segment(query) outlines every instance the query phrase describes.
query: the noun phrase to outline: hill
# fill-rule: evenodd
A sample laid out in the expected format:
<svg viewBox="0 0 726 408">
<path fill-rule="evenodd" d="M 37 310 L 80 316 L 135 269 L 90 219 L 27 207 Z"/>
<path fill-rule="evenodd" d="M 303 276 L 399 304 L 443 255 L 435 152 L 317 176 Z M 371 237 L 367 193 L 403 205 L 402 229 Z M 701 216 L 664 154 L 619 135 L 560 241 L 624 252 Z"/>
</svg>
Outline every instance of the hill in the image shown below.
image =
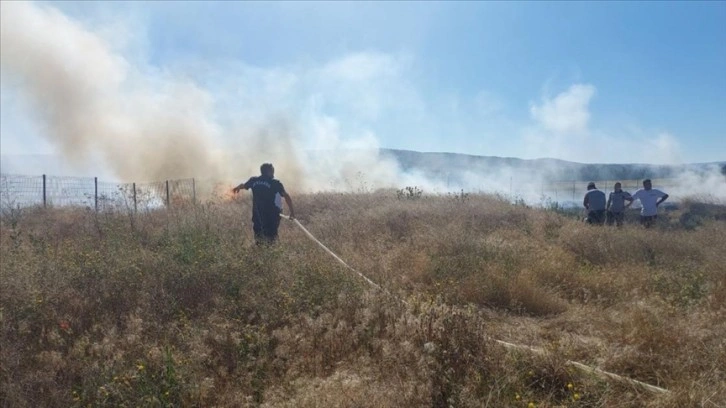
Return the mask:
<svg viewBox="0 0 726 408">
<path fill-rule="evenodd" d="M 673 165 L 635 164 L 614 164 L 610 163 L 588 164 L 548 158 L 527 160 L 516 158 L 437 152 L 423 152 L 389 149 L 381 149 L 377 152 L 383 157 L 390 158 L 396 161 L 403 171 L 417 171 L 431 180 L 443 180 L 456 181 L 457 176 L 466 173 L 488 174 L 505 172 L 523 179 L 535 176 L 551 181 L 625 180 L 637 180 L 645 178 L 671 178 L 687 172 L 699 174 L 716 171 L 720 167 L 726 175 L 726 161 L 709 163 L 697 163 Z M 113 178 L 100 162 L 90 161 L 80 168 L 66 165 L 59 155 L 0 155 L 0 172 L 7 173 L 36 175 L 43 174 L 69 176 L 95 176 Z M 315 160 L 317 152 L 308 152 L 310 160 Z M 247 160 L 244 156 L 239 160 Z"/>
<path fill-rule="evenodd" d="M 530 160 L 492 156 L 481 156 L 452 153 L 428 153 L 403 150 L 381 149 L 381 154 L 396 160 L 405 171 L 417 170 L 432 178 L 453 177 L 466 172 L 483 173 L 502 172 L 503 169 L 514 174 L 525 177 L 535 175 L 551 181 L 578 181 L 583 182 L 591 180 L 635 180 L 647 178 L 671 178 L 687 172 L 701 173 L 712 172 L 718 167 L 726 168 L 726 161 L 709 163 L 699 163 L 672 165 L 635 164 L 587 164 L 547 158 Z"/>
</svg>

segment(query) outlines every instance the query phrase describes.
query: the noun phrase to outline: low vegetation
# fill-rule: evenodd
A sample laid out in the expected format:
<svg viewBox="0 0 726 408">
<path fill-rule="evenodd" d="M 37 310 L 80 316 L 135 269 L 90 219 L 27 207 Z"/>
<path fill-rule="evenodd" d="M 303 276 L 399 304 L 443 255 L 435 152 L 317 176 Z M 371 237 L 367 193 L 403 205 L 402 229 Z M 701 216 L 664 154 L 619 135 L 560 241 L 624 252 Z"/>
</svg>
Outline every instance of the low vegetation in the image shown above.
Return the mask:
<svg viewBox="0 0 726 408">
<path fill-rule="evenodd" d="M 726 206 L 688 202 L 661 217 L 656 228 L 645 230 L 632 222 L 622 228 L 589 226 L 554 206 L 537 209 L 485 195 L 465 194 L 428 196 L 415 189 L 364 194 L 313 194 L 295 197 L 301 223 L 353 267 L 387 289 L 379 292 L 336 262 L 290 222 L 282 222 L 280 244 L 262 249 L 252 243 L 248 198 L 237 201 L 215 200 L 203 205 L 139 212 L 94 212 L 81 209 L 29 209 L 3 213 L 0 229 L 0 407 L 239 407 L 250 406 L 275 407 L 726 407 Z M 634 385 L 579 372 L 567 361 L 575 361 L 668 389 L 669 393 L 653 393 Z M 544 354 L 501 347 L 497 340 L 539 348 Z"/>
</svg>

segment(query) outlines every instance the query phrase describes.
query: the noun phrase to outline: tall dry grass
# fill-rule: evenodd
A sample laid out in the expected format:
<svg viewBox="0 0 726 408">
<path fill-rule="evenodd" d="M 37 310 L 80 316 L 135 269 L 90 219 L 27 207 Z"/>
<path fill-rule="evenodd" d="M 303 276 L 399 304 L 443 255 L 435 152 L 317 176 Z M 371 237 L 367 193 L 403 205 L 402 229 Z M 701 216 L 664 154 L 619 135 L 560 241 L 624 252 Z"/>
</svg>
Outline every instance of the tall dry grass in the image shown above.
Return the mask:
<svg viewBox="0 0 726 408">
<path fill-rule="evenodd" d="M 367 194 L 314 194 L 295 197 L 301 223 L 351 265 L 389 290 L 392 295 L 376 292 L 329 257 L 291 223 L 283 222 L 279 246 L 258 249 L 252 242 L 248 200 L 210 202 L 204 205 L 138 213 L 94 213 L 78 209 L 26 210 L 3 215 L 0 230 L 2 277 L 0 281 L 0 405 L 10 407 L 125 406 L 236 407 L 240 406 L 299 407 L 336 406 L 528 407 L 673 407 L 726 406 L 726 219 L 723 206 L 690 203 L 660 219 L 657 228 L 646 230 L 631 224 L 619 229 L 591 227 L 564 213 L 509 204 L 495 197 L 472 195 L 446 196 L 406 195 L 385 191 Z M 633 386 L 576 372 L 566 361 L 575 360 L 669 389 L 669 395 L 653 394 Z M 505 350 L 496 339 L 543 348 L 544 355 Z"/>
</svg>

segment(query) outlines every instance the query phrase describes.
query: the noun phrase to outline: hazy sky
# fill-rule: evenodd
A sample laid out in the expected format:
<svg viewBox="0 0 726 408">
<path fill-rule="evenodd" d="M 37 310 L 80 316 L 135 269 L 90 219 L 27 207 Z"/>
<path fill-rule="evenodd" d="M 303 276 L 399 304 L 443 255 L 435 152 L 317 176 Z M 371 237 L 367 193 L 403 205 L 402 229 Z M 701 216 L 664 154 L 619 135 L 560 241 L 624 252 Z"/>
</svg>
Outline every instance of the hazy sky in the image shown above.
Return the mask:
<svg viewBox="0 0 726 408">
<path fill-rule="evenodd" d="M 708 162 L 726 159 L 726 2 L 379 2 L 354 3 L 300 2 L 185 2 L 92 2 L 34 3 L 37 8 L 57 11 L 90 35 L 98 37 L 127 74 L 120 80 L 122 90 L 133 75 L 133 89 L 166 89 L 170 78 L 190 84 L 204 95 L 205 123 L 209 121 L 215 147 L 244 154 L 249 147 L 234 132 L 247 126 L 283 121 L 299 148 L 376 147 L 528 158 L 551 157 L 580 162 L 643 163 Z M 3 60 L 0 129 L 2 154 L 58 152 L 56 136 L 38 112 L 43 102 L 26 96 L 27 79 Z M 60 36 L 36 43 L 52 49 L 68 46 Z M 35 32 L 51 29 L 39 22 Z M 1 58 L 22 58 L 19 53 Z"/>
</svg>

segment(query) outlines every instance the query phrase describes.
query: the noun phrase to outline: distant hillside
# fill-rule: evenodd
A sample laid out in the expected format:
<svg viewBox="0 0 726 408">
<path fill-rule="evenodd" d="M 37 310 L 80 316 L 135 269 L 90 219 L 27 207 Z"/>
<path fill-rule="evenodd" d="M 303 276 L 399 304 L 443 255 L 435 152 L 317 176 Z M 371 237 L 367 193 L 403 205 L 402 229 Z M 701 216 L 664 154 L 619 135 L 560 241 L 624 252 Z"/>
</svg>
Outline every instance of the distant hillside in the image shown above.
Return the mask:
<svg viewBox="0 0 726 408">
<path fill-rule="evenodd" d="M 554 181 L 629 180 L 648 178 L 668 178 L 675 177 L 686 171 L 699 173 L 712 172 L 718 166 L 726 176 L 726 161 L 677 165 L 623 164 L 587 164 L 547 158 L 529 160 L 516 158 L 489 156 L 479 156 L 455 153 L 423 152 L 389 149 L 380 149 L 381 156 L 394 158 L 405 172 L 418 172 L 432 180 L 444 180 L 456 182 L 457 175 L 477 173 L 503 176 L 512 175 L 520 179 L 534 176 Z M 0 155 L 0 173 L 6 173 L 37 175 L 42 174 L 72 176 L 97 176 L 112 179 L 113 175 L 102 164 L 89 160 L 79 167 L 68 166 L 58 155 Z M 316 152 L 309 152 L 309 159 L 315 159 Z"/>
<path fill-rule="evenodd" d="M 675 177 L 686 171 L 701 173 L 713 171 L 714 167 L 718 166 L 722 169 L 726 168 L 726 161 L 710 163 L 699 163 L 675 165 L 629 164 L 587 164 L 554 159 L 535 159 L 531 160 L 491 156 L 481 156 L 453 153 L 430 153 L 390 149 L 381 149 L 382 155 L 394 158 L 399 162 L 404 171 L 418 171 L 432 178 L 449 177 L 466 172 L 496 173 L 505 171 L 510 173 L 519 175 L 536 174 L 550 180 L 567 181 L 612 180 L 618 179 L 627 180 L 649 178 L 668 178 Z"/>
</svg>

